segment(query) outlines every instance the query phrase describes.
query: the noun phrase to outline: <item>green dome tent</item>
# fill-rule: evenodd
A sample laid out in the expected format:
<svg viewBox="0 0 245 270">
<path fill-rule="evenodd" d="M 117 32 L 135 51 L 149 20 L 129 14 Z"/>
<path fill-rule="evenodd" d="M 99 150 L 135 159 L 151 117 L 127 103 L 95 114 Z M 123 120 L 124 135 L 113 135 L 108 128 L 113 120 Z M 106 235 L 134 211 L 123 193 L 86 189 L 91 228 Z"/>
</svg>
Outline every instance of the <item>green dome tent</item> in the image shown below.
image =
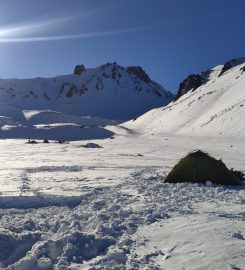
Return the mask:
<svg viewBox="0 0 245 270">
<path fill-rule="evenodd" d="M 179 161 L 179 162 L 172 170 L 166 178 L 165 182 L 169 183 L 186 182 L 201 183 L 205 183 L 206 181 L 210 181 L 216 184 L 229 185 L 243 185 L 243 181 L 240 178 L 227 168 L 225 164 L 220 160 L 218 160 L 199 150 L 198 150 L 189 154 L 185 157 Z"/>
</svg>

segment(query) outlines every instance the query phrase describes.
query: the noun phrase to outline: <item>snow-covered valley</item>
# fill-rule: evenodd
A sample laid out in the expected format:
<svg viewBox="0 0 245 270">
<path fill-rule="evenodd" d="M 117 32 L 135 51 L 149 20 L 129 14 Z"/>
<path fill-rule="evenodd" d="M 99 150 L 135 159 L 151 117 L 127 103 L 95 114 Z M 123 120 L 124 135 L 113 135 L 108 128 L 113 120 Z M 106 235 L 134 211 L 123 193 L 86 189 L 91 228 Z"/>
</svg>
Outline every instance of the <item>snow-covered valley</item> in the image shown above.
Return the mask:
<svg viewBox="0 0 245 270">
<path fill-rule="evenodd" d="M 198 184 L 184 183 L 172 184 L 164 183 L 164 179 L 178 161 L 189 152 L 199 149 L 224 162 L 229 168 L 245 172 L 244 158 L 245 154 L 244 102 L 245 98 L 244 85 L 245 79 L 244 62 L 235 65 L 224 71 L 225 64 L 210 70 L 208 79 L 195 89 L 190 89 L 176 100 L 165 107 L 154 109 L 139 117 L 117 126 L 112 117 L 109 122 L 100 115 L 94 116 L 77 115 L 68 110 L 61 114 L 54 108 L 32 108 L 25 106 L 18 108 L 9 103 L 1 106 L 3 113 L 1 131 L 8 139 L 0 140 L 0 229 L 0 268 L 11 270 L 65 270 L 69 269 L 158 270 L 178 270 L 183 269 L 192 270 L 241 270 L 245 269 L 245 190 L 244 186 L 226 186 L 210 184 Z M 91 140 L 79 141 L 80 132 L 76 133 L 75 128 L 86 130 L 90 122 L 90 117 L 97 121 L 92 128 L 101 127 L 109 133 L 105 136 L 92 136 L 93 132 L 82 138 Z M 5 122 L 13 119 L 20 109 L 23 118 L 16 120 L 13 137 L 6 134 L 13 124 Z M 54 136 L 49 143 L 43 143 L 45 127 Z M 15 132 L 20 122 L 22 131 L 26 120 L 29 124 L 29 133 Z M 61 129 L 71 141 L 66 143 L 57 143 L 56 140 L 61 138 Z M 22 139 L 9 139 L 15 137 L 30 138 L 41 139 L 32 144 Z M 99 148 L 87 148 L 87 143 L 99 144 Z M 64 124 L 63 117 L 69 122 L 69 129 Z M 33 126 L 38 130 L 33 133 Z"/>
</svg>

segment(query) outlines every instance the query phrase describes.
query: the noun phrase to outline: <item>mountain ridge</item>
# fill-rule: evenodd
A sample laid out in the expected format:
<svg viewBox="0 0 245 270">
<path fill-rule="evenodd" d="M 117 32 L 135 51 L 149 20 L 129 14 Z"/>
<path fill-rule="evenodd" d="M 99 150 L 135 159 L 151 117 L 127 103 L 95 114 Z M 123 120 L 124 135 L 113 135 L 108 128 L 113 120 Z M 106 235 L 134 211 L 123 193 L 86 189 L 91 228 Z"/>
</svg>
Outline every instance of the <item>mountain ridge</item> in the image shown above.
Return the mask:
<svg viewBox="0 0 245 270">
<path fill-rule="evenodd" d="M 104 138 L 112 133 L 104 130 L 106 125 L 119 123 L 131 119 L 136 118 L 152 108 L 159 107 L 167 104 L 173 100 L 174 95 L 152 80 L 142 68 L 138 66 L 123 67 L 114 62 L 87 69 L 84 65 L 77 65 L 74 70 L 73 74 L 59 76 L 48 78 L 12 79 L 0 79 L 0 96 L 1 100 L 0 113 L 0 127 L 2 131 L 0 137 L 18 137 L 21 133 L 21 137 L 30 136 L 36 138 L 44 137 L 54 139 L 54 131 L 61 128 L 63 122 L 63 130 L 68 129 L 68 126 L 73 129 L 80 128 L 77 132 L 76 139 L 91 138 L 88 136 L 83 136 L 86 132 L 94 138 L 93 134 L 88 132 L 89 129 L 94 132 L 95 128 L 105 131 L 105 137 L 99 132 L 99 138 Z M 75 138 L 66 131 L 66 136 L 59 135 L 58 139 L 64 139 Z M 31 116 L 28 120 L 26 117 L 28 111 Z"/>
<path fill-rule="evenodd" d="M 180 84 L 175 98 L 175 102 L 177 100 L 183 95 L 190 91 L 194 91 L 199 87 L 207 82 L 211 76 L 213 69 L 211 68 L 204 71 L 194 74 L 189 74 Z M 226 62 L 222 67 L 219 74 L 218 73 L 218 77 L 222 76 L 225 72 L 238 65 L 245 63 L 245 57 L 241 57 L 237 58 L 234 58 Z"/>
<path fill-rule="evenodd" d="M 72 98 L 76 96 L 82 96 L 95 91 L 99 92 L 103 90 L 110 91 L 112 96 L 113 95 L 125 94 L 121 91 L 141 92 L 151 94 L 149 101 L 150 102 L 151 97 L 164 97 L 155 100 L 155 104 L 151 104 L 150 107 L 160 106 L 166 104 L 165 97 L 170 101 L 174 96 L 171 92 L 167 91 L 159 84 L 151 80 L 144 70 L 140 67 L 136 66 L 132 66 L 125 68 L 114 63 L 107 63 L 96 68 L 84 69 L 79 75 L 75 73 L 76 67 L 73 74 L 68 75 L 64 75 L 48 78 L 39 78 L 41 77 L 26 79 L 0 79 L 0 94 L 9 104 L 26 105 L 24 101 L 29 98 L 35 105 L 35 106 L 42 101 L 51 101 L 61 99 L 63 99 L 62 102 L 69 102 L 69 98 Z M 131 118 L 135 117 L 137 115 L 133 115 Z M 87 114 L 91 116 L 91 112 Z M 141 98 L 139 96 L 134 98 Z M 28 106 L 32 106 L 29 103 Z"/>
</svg>

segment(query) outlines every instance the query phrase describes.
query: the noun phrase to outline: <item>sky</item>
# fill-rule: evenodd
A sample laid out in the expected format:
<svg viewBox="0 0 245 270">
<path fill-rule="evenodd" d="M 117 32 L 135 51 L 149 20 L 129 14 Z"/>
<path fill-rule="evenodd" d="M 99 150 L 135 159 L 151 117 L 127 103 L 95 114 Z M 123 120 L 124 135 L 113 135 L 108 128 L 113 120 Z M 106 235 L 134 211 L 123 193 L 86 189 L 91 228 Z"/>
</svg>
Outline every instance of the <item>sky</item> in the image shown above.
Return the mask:
<svg viewBox="0 0 245 270">
<path fill-rule="evenodd" d="M 245 23 L 244 18 L 245 0 L 87 0 L 0 0 L 0 78 L 17 78 L 48 77 L 72 73 L 76 64 L 83 64 L 87 67 L 95 67 L 108 62 L 116 62 L 122 66 L 137 65 L 142 66 L 152 79 L 161 84 L 168 90 L 176 92 L 179 84 L 188 74 L 200 72 L 234 58 L 245 56 Z"/>
</svg>

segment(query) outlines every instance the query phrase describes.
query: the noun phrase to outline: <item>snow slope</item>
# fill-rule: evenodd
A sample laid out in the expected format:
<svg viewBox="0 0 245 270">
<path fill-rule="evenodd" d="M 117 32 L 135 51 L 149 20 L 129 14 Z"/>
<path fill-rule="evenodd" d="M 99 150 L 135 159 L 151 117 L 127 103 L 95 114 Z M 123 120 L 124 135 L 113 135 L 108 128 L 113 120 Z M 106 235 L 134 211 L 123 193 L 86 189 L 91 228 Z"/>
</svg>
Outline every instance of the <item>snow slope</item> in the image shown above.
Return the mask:
<svg viewBox="0 0 245 270">
<path fill-rule="evenodd" d="M 0 80 L 0 116 L 1 138 L 33 138 L 64 139 L 71 140 L 76 139 L 101 138 L 108 137 L 111 133 L 100 127 L 110 124 L 113 124 L 134 118 L 153 108 L 162 106 L 167 104 L 173 99 L 173 95 L 158 84 L 151 80 L 141 67 L 129 67 L 125 68 L 114 63 L 109 63 L 96 68 L 88 69 L 84 68 L 79 72 L 75 69 L 74 74 L 61 76 L 53 78 L 15 79 L 8 79 Z M 37 131 L 35 125 L 50 124 L 55 124 L 58 123 L 63 123 L 63 129 L 67 130 L 71 126 L 72 130 L 65 133 L 61 131 L 61 136 L 56 136 L 61 130 L 56 130 L 55 125 L 50 129 L 46 128 L 42 129 L 42 133 L 39 137 L 40 127 Z M 81 135 L 70 138 L 70 135 L 74 132 Z M 101 131 L 97 132 L 94 128 L 95 127 Z M 88 129 L 80 129 L 80 126 Z"/>
<path fill-rule="evenodd" d="M 179 98 L 177 101 L 171 103 L 164 108 L 154 109 L 140 117 L 135 121 L 129 121 L 124 126 L 136 132 L 144 134 L 176 134 L 204 136 L 231 136 L 245 138 L 245 127 L 244 123 L 245 115 L 245 93 L 244 89 L 245 81 L 245 59 L 224 72 L 224 64 L 209 70 L 209 76 L 206 82 L 194 90 L 190 90 Z"/>
</svg>

